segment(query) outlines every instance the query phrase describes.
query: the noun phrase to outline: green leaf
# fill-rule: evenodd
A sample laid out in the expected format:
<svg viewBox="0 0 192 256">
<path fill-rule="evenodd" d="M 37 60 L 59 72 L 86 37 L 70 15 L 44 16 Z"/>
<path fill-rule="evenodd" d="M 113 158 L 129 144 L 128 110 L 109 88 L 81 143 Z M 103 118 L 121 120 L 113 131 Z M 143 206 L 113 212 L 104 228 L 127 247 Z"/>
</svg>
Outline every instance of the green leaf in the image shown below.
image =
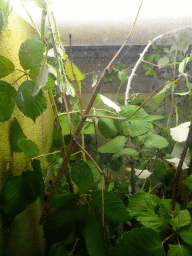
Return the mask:
<svg viewBox="0 0 192 256">
<path fill-rule="evenodd" d="M 161 56 L 158 54 L 157 53 L 155 58 L 157 62 L 160 60 Z"/>
<path fill-rule="evenodd" d="M 37 77 L 35 79 L 35 87 L 33 92 L 33 96 L 37 95 L 39 92 L 41 88 L 45 87 L 46 83 L 47 85 L 49 72 L 49 67 L 47 63 L 48 62 L 46 62 L 42 64 L 38 73 Z"/>
<path fill-rule="evenodd" d="M 36 144 L 32 141 L 27 139 L 21 127 L 16 118 L 14 118 L 14 119 L 11 126 L 11 134 L 12 150 L 15 152 L 23 152 L 28 156 L 32 158 L 38 156 L 39 154 L 39 150 Z"/>
<path fill-rule="evenodd" d="M 191 256 L 192 254 L 192 248 L 188 246 L 184 245 L 183 245 L 177 244 L 179 245 L 171 245 L 169 251 L 168 249 L 168 253 L 167 256 Z"/>
<path fill-rule="evenodd" d="M 101 177 L 101 175 L 97 168 L 91 160 L 87 160 L 87 162 L 86 162 L 89 166 L 90 167 L 93 174 L 94 179 L 94 183 L 98 181 L 99 181 L 99 180 Z"/>
<path fill-rule="evenodd" d="M 43 227 L 45 235 L 46 241 L 49 244 L 57 243 L 62 242 L 68 238 L 73 230 L 75 226 L 75 222 L 78 220 L 80 211 L 79 206 L 76 204 L 71 204 L 60 210 L 55 210 L 52 212 L 50 212 L 48 216 L 47 216 Z"/>
<path fill-rule="evenodd" d="M 149 64 L 144 64 L 143 67 L 144 70 L 152 71 L 153 69 L 151 65 Z"/>
<path fill-rule="evenodd" d="M 159 105 L 163 99 L 164 97 L 164 92 L 162 92 L 157 94 L 153 97 L 153 101 Z"/>
<path fill-rule="evenodd" d="M 158 66 L 162 67 L 167 65 L 169 62 L 169 57 L 167 56 L 166 56 L 162 57 L 162 58 L 158 60 Z"/>
<path fill-rule="evenodd" d="M 66 73 L 70 80 L 73 81 L 75 80 L 75 78 L 73 74 L 74 73 L 78 82 L 79 82 L 84 79 L 84 76 L 76 66 L 73 62 L 73 68 L 72 70 L 72 65 L 70 61 L 68 59 L 65 63 L 65 67 Z"/>
<path fill-rule="evenodd" d="M 115 73 L 114 69 L 111 69 L 108 75 L 104 78 L 104 82 L 111 82 L 114 78 Z"/>
<path fill-rule="evenodd" d="M 158 120 L 166 118 L 163 116 L 155 115 L 151 115 L 149 116 L 144 120 L 151 122 Z"/>
<path fill-rule="evenodd" d="M 53 88 L 55 84 L 55 81 L 50 73 L 49 72 L 48 79 L 48 80 L 46 84 L 43 88 L 43 90 L 49 90 Z"/>
<path fill-rule="evenodd" d="M 123 149 L 125 144 L 127 141 L 127 137 L 123 136 L 117 136 L 117 137 L 111 140 L 102 146 L 98 148 L 98 152 L 103 153 L 115 153 L 122 150 Z"/>
<path fill-rule="evenodd" d="M 144 143 L 146 147 L 151 148 L 156 148 L 161 149 L 167 147 L 169 144 L 167 140 L 168 139 L 166 139 L 163 137 L 159 135 L 155 134 L 151 134 L 149 135 L 145 138 L 145 142 Z"/>
<path fill-rule="evenodd" d="M 67 115 L 61 115 L 60 117 L 59 115 L 60 123 L 62 128 L 62 132 L 63 136 L 70 134 L 70 132 L 68 120 Z"/>
<path fill-rule="evenodd" d="M 190 176 L 189 175 L 185 181 L 183 181 L 183 182 L 187 188 L 188 188 L 191 193 L 192 191 L 192 173 Z"/>
<path fill-rule="evenodd" d="M 138 108 L 138 106 L 132 105 L 129 105 L 125 106 L 121 106 L 121 111 L 120 111 L 118 116 L 121 117 L 131 117 L 125 121 L 114 120 L 115 124 L 119 130 L 121 132 L 126 136 L 128 136 L 135 137 L 146 133 L 151 130 L 152 130 L 152 124 L 147 120 L 148 114 L 145 110 L 141 108 L 134 114 L 133 114 Z"/>
<path fill-rule="evenodd" d="M 41 89 L 37 95 L 33 96 L 32 95 L 33 92 L 35 87 L 35 83 L 29 80 L 27 80 L 22 83 L 18 90 L 16 100 L 17 105 L 21 112 L 28 117 L 30 117 L 35 123 L 36 118 L 42 113 L 46 110 L 47 106 L 47 100 L 45 95 L 43 91 Z"/>
<path fill-rule="evenodd" d="M 153 126 L 150 122 L 143 120 L 135 120 L 131 121 L 127 120 L 129 121 L 121 121 L 121 124 L 119 126 L 119 130 L 126 136 L 136 137 L 144 134 L 150 131 L 153 131 Z"/>
<path fill-rule="evenodd" d="M 150 162 L 151 169 L 155 175 L 157 179 L 159 179 L 161 181 L 166 180 L 171 181 L 171 178 L 172 180 L 174 174 L 173 170 L 167 162 L 165 161 L 160 160 L 156 159 L 152 159 Z"/>
<path fill-rule="evenodd" d="M 152 62 L 155 57 L 155 54 L 151 54 L 151 55 L 147 57 L 147 62 Z"/>
<path fill-rule="evenodd" d="M 187 65 L 190 60 L 190 57 L 186 56 L 181 63 L 180 62 L 178 69 L 180 74 L 181 73 L 182 75 L 182 72 L 183 74 Z"/>
<path fill-rule="evenodd" d="M 177 217 L 170 220 L 170 224 L 176 229 L 177 229 L 177 230 L 181 228 L 189 225 L 191 220 L 191 217 L 189 212 L 186 208 L 185 210 L 182 210 L 180 211 L 178 216 Z"/>
<path fill-rule="evenodd" d="M 105 218 L 110 221 L 117 223 L 125 223 L 130 220 L 129 214 L 128 213 L 126 207 L 120 198 L 119 198 L 112 192 L 104 191 L 104 210 Z M 94 191 L 93 194 L 93 198 L 95 202 L 101 211 L 102 205 L 102 191 L 100 190 L 98 191 Z"/>
<path fill-rule="evenodd" d="M 95 134 L 95 129 L 94 125 L 92 121 L 86 121 L 84 124 L 83 129 L 82 130 L 84 134 Z"/>
<path fill-rule="evenodd" d="M 81 193 L 85 193 L 92 189 L 94 183 L 94 179 L 93 174 L 91 170 L 91 169 L 87 163 L 81 160 L 80 161 L 76 161 L 76 162 L 72 164 L 71 169 L 71 175 L 72 179 L 77 186 L 78 188 Z"/>
<path fill-rule="evenodd" d="M 30 204 L 31 204 L 36 201 L 38 197 L 40 197 L 43 193 L 44 184 L 43 181 L 43 176 L 36 176 L 36 173 L 33 171 L 32 171 L 29 170 L 22 173 L 22 180 L 23 190 L 27 199 L 27 205 Z"/>
<path fill-rule="evenodd" d="M 118 130 L 114 123 L 114 120 L 109 118 L 99 118 L 98 123 L 98 127 L 100 131 L 105 138 L 113 138 L 117 136 L 118 132 Z"/>
<path fill-rule="evenodd" d="M 117 77 L 118 75 L 118 77 L 121 82 L 122 83 L 123 83 L 128 79 L 127 72 L 123 70 L 121 71 L 119 71 Z"/>
<path fill-rule="evenodd" d="M 104 239 L 104 233 L 100 216 L 98 216 L 97 212 L 92 212 L 88 215 L 88 219 L 86 220 L 85 231 L 85 242 L 87 250 L 90 256 L 106 256 L 107 254 Z"/>
<path fill-rule="evenodd" d="M 18 148 L 28 156 L 31 158 L 33 158 L 39 155 L 39 151 L 38 147 L 33 141 L 29 140 L 24 137 L 22 137 L 17 140 L 17 144 Z"/>
<path fill-rule="evenodd" d="M 67 115 L 60 115 L 59 117 L 61 126 L 62 128 L 62 133 L 64 136 L 70 134 L 70 132 L 68 120 Z M 78 120 L 78 116 L 79 115 L 75 114 L 71 116 L 71 121 L 72 129 L 73 131 L 76 127 L 78 123 L 79 119 Z"/>
<path fill-rule="evenodd" d="M 51 209 L 52 213 L 54 211 L 59 211 L 64 210 L 71 207 L 76 204 L 79 200 L 79 195 L 77 194 L 66 192 L 67 193 L 63 193 L 55 195 L 51 203 Z"/>
<path fill-rule="evenodd" d="M 111 192 L 113 190 L 115 183 L 116 182 L 110 182 L 108 188 L 108 192 Z"/>
<path fill-rule="evenodd" d="M 164 86 L 162 90 L 153 97 L 154 102 L 158 104 L 160 104 L 163 99 L 164 95 L 164 93 L 172 86 L 170 85 L 174 85 L 178 80 L 178 78 L 177 78 L 171 82 L 169 82 Z"/>
<path fill-rule="evenodd" d="M 137 157 L 138 156 L 138 152 L 130 148 L 124 148 L 120 151 L 119 151 L 113 155 L 113 158 L 117 158 L 122 155 L 128 155 L 133 157 Z"/>
<path fill-rule="evenodd" d="M 133 256 L 141 255 L 144 256 L 164 256 L 166 255 L 164 249 L 162 245 L 161 239 L 158 233 L 153 230 L 149 228 L 138 228 L 132 230 L 134 231 L 130 232 L 125 232 L 119 240 L 118 240 L 114 250 L 114 256 L 128 256 L 126 255 Z"/>
<path fill-rule="evenodd" d="M 13 72 L 15 68 L 14 64 L 11 62 L 13 61 L 11 61 L 5 57 L 1 55 L 0 56 L 0 78 L 6 77 L 7 76 Z"/>
<path fill-rule="evenodd" d="M 15 105 L 16 96 L 17 94 L 15 88 L 8 83 L 3 81 L 0 81 L 0 121 L 4 121 L 8 120 L 13 112 Z"/>
<path fill-rule="evenodd" d="M 35 70 L 39 69 L 41 63 L 43 59 L 43 55 L 44 49 L 43 44 L 36 36 L 28 39 L 21 44 L 19 51 L 19 57 L 21 66 L 26 70 L 32 69 Z"/>
<path fill-rule="evenodd" d="M 161 202 L 160 207 L 158 212 L 159 214 L 159 216 L 166 218 L 170 218 L 171 210 L 171 199 L 161 199 Z"/>
<path fill-rule="evenodd" d="M 179 233 L 183 241 L 187 244 L 191 246 L 192 246 L 192 219 L 190 222 L 190 225 L 187 226 L 179 229 Z"/>
<path fill-rule="evenodd" d="M 21 152 L 21 148 L 20 150 L 17 144 L 17 141 L 21 138 L 26 138 L 26 136 L 25 136 L 21 127 L 16 118 L 15 117 L 11 125 L 11 140 L 12 150 L 15 152 Z"/>
<path fill-rule="evenodd" d="M 44 183 L 43 182 L 43 178 L 40 166 L 40 162 L 38 160 L 34 160 L 34 163 L 32 163 L 34 170 L 35 171 L 26 170 L 28 171 L 23 172 L 21 176 L 13 176 L 8 179 L 0 193 L 1 208 L 5 214 L 11 218 L 12 218 L 20 213 L 25 210 L 28 205 L 36 201 L 38 196 L 42 195 Z"/>
<path fill-rule="evenodd" d="M 115 187 L 114 192 L 120 193 L 124 193 L 124 194 L 128 193 L 129 189 L 130 182 L 126 182 L 128 181 L 122 183 L 116 186 L 118 187 Z"/>
<path fill-rule="evenodd" d="M 53 245 L 51 248 L 48 256 L 54 256 L 52 255 L 57 256 L 69 256 L 68 251 L 66 250 L 64 245 L 59 245 L 59 248 L 58 245 Z"/>
<path fill-rule="evenodd" d="M 22 190 L 22 177 L 20 176 L 14 176 L 10 178 L 9 178 L 3 188 L 0 194 L 1 204 L 1 208 L 5 214 L 11 218 L 17 215 L 23 211 L 24 211 L 27 206 L 27 200 Z"/>
<path fill-rule="evenodd" d="M 169 221 L 169 218 L 167 219 L 163 217 L 159 217 L 156 213 L 155 211 L 155 207 L 161 203 L 160 199 L 156 196 L 151 194 L 140 192 L 141 193 L 136 193 L 132 196 L 129 197 L 129 203 L 128 210 L 131 216 L 135 218 L 144 226 L 148 228 L 151 228 L 157 232 L 161 232 L 166 230 L 166 227 Z"/>
<path fill-rule="evenodd" d="M 154 74 L 154 70 L 152 69 L 148 71 L 144 74 L 147 76 L 148 74 L 148 76 L 152 76 Z"/>
<path fill-rule="evenodd" d="M 137 121 L 141 119 L 144 119 L 150 115 L 142 108 L 141 108 L 135 113 L 134 112 L 138 109 L 140 107 L 133 105 L 127 105 L 125 106 L 121 106 L 121 111 L 120 111 L 118 116 L 121 117 L 130 117 L 128 116 L 132 115 L 130 118 L 127 120 L 137 120 Z M 131 114 L 133 114 L 133 112 L 134 114 L 134 115 Z"/>
</svg>

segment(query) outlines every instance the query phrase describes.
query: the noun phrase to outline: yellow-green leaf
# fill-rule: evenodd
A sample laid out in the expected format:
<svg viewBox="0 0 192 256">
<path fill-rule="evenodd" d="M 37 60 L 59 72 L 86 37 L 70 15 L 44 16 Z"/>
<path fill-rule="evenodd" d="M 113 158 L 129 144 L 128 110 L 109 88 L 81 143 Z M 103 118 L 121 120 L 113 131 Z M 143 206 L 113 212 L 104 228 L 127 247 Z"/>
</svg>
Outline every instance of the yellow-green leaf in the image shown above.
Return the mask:
<svg viewBox="0 0 192 256">
<path fill-rule="evenodd" d="M 84 76 L 76 66 L 77 65 L 73 64 L 73 71 L 72 69 L 72 65 L 70 61 L 68 59 L 65 63 L 65 67 L 66 73 L 70 80 L 73 81 L 75 80 L 74 73 L 78 82 L 84 79 Z"/>
</svg>

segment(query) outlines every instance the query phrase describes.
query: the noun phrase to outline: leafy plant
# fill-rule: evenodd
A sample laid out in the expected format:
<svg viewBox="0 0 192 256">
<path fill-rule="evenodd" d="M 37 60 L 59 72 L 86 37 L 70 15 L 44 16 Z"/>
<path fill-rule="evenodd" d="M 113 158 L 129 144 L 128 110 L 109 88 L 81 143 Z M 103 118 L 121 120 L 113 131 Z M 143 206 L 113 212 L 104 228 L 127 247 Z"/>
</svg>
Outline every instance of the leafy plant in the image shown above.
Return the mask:
<svg viewBox="0 0 192 256">
<path fill-rule="evenodd" d="M 39 1 L 34 1 L 42 10 L 42 20 L 41 33 L 37 30 L 39 37 L 31 37 L 20 46 L 19 55 L 22 75 L 12 84 L 0 80 L 0 121 L 7 121 L 11 116 L 16 105 L 23 114 L 35 122 L 37 117 L 43 113 L 47 106 L 47 100 L 43 90 L 48 90 L 55 117 L 55 128 L 53 132 L 53 143 L 51 151 L 47 158 L 50 164 L 47 176 L 51 171 L 54 177 L 54 181 L 43 179 L 40 162 L 34 158 L 39 157 L 39 151 L 37 145 L 26 137 L 17 119 L 12 120 L 10 135 L 12 151 L 17 152 L 23 151 L 31 160 L 32 169 L 24 170 L 20 176 L 13 176 L 8 179 L 0 193 L 0 211 L 6 226 L 12 219 L 23 211 L 39 197 L 43 200 L 43 208 L 40 219 L 40 223 L 43 227 L 47 244 L 46 255 L 129 255 L 191 255 L 192 245 L 191 202 L 179 200 L 178 185 L 186 154 L 191 159 L 192 124 L 188 122 L 180 127 L 165 129 L 161 121 L 164 116 L 150 114 L 144 104 L 152 97 L 156 97 L 156 102 L 160 103 L 166 91 L 174 86 L 182 75 L 190 85 L 186 71 L 187 65 L 191 60 L 191 56 L 186 56 L 176 63 L 178 45 L 172 46 L 172 51 L 165 51 L 166 56 L 161 57 L 157 45 L 153 45 L 155 53 L 147 58 L 146 75 L 155 75 L 155 71 L 149 66 L 154 59 L 158 64 L 167 63 L 168 53 L 170 66 L 178 65 L 179 76 L 166 83 L 160 93 L 153 92 L 148 99 L 138 106 L 134 101 L 127 105 L 118 105 L 106 97 L 98 93 L 102 81 L 112 81 L 116 72 L 122 85 L 127 79 L 127 71 L 121 65 L 113 66 L 117 53 L 98 79 L 93 71 L 95 88 L 87 108 L 83 110 L 81 100 L 81 82 L 85 76 L 67 56 L 61 43 L 54 16 L 51 10 L 49 1 Z M 4 56 L 0 56 L 0 78 L 4 78 L 16 70 L 14 64 Z M 190 193 L 192 193 L 191 174 L 184 182 Z M 50 34 L 45 39 L 45 20 L 47 16 L 50 28 Z M 57 98 L 64 107 L 65 113 L 59 113 L 56 103 Z M 13 85 L 22 77 L 26 78 L 17 91 Z M 156 184 L 147 186 L 151 176 L 156 176 Z M 102 101 L 107 107 L 101 110 L 98 106 Z M 179 136 L 181 129 L 185 129 L 185 136 Z M 97 99 L 97 107 L 91 107 L 95 99 Z M 49 49 L 50 39 L 53 44 L 53 49 Z M 73 99 L 69 105 L 68 98 Z M 158 193 L 154 191 L 158 185 Z"/>
</svg>

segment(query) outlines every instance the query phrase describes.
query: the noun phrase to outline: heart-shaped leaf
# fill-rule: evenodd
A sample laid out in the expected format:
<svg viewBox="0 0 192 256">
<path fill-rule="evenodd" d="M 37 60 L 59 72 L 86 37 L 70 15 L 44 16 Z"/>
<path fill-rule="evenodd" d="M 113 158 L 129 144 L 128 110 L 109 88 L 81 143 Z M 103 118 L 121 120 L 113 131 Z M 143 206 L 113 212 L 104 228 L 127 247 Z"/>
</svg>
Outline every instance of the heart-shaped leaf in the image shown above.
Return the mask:
<svg viewBox="0 0 192 256">
<path fill-rule="evenodd" d="M 45 95 L 43 91 L 41 89 L 37 95 L 33 96 L 32 95 L 33 92 L 35 87 L 35 83 L 29 80 L 27 80 L 22 83 L 18 90 L 16 100 L 17 105 L 21 112 L 28 117 L 30 117 L 35 123 L 36 118 L 47 108 L 47 100 Z"/>
<path fill-rule="evenodd" d="M 12 73 L 13 72 L 15 67 L 13 63 L 8 59 L 5 57 L 1 55 L 0 56 L 0 78 L 5 77 Z"/>
<path fill-rule="evenodd" d="M 19 52 L 19 57 L 21 66 L 26 70 L 33 69 L 35 70 L 39 68 L 41 63 L 43 59 L 43 55 L 44 49 L 43 44 L 36 36 L 28 39 L 21 44 Z"/>
<path fill-rule="evenodd" d="M 0 81 L 0 121 L 5 121 L 9 119 L 14 109 L 15 103 L 15 101 L 17 93 L 14 87 L 9 84 L 9 83 L 2 81 Z"/>
</svg>

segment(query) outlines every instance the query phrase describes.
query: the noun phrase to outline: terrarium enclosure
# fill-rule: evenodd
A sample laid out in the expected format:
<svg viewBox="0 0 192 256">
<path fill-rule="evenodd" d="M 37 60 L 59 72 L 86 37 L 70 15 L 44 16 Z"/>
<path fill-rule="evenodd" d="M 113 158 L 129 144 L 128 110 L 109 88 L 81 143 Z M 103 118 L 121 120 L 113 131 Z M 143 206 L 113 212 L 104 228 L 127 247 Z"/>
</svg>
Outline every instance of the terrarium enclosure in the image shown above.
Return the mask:
<svg viewBox="0 0 192 256">
<path fill-rule="evenodd" d="M 191 201 L 192 185 L 192 61 L 192 2 L 185 0 L 181 2 L 171 1 L 130 0 L 108 1 L 11 0 L 0 0 L 0 242 L 0 255 L 22 255 L 127 256 L 143 255 L 150 256 L 192 256 L 192 205 Z"/>
</svg>

